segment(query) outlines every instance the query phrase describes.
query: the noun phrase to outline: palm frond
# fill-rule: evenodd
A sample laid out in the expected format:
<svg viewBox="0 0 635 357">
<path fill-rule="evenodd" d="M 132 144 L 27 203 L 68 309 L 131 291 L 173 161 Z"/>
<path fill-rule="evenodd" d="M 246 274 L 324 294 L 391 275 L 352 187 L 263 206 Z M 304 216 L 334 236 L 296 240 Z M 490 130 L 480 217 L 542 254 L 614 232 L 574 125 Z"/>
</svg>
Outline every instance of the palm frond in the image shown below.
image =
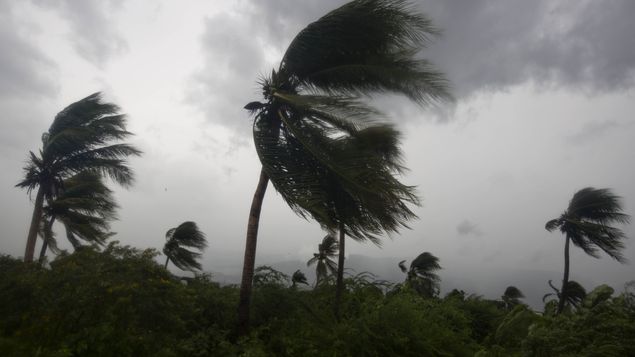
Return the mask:
<svg viewBox="0 0 635 357">
<path fill-rule="evenodd" d="M 415 59 L 415 54 L 426 45 L 430 38 L 436 36 L 438 32 L 424 15 L 414 12 L 408 1 L 390 0 L 356 0 L 336 9 L 309 25 L 296 36 L 285 53 L 278 72 L 283 73 L 291 78 L 291 82 L 310 90 L 322 91 L 330 94 L 363 95 L 373 92 L 393 92 L 403 94 L 415 101 L 422 104 L 450 97 L 445 78 L 426 61 Z"/>
</svg>

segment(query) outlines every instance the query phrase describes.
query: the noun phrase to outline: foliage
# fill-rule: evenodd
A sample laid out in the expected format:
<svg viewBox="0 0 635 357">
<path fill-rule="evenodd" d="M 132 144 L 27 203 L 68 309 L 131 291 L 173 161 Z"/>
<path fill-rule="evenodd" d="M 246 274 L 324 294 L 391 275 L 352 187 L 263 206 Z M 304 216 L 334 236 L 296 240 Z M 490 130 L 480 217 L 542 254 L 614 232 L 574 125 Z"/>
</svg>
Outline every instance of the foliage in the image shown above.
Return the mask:
<svg viewBox="0 0 635 357">
<path fill-rule="evenodd" d="M 172 275 L 155 261 L 158 252 L 124 247 L 112 242 L 101 252 L 89 247 L 82 247 L 72 254 L 62 254 L 53 261 L 48 269 L 4 256 L 0 257 L 0 356 L 120 356 L 125 355 L 148 356 L 448 356 L 626 356 L 635 354 L 635 295 L 628 289 L 616 297 L 606 295 L 611 289 L 602 285 L 590 292 L 580 308 L 557 316 L 535 314 L 521 303 L 510 311 L 497 301 L 455 291 L 442 298 L 424 298 L 411 289 L 388 290 L 391 286 L 366 272 L 347 277 L 339 323 L 333 312 L 333 285 L 323 284 L 312 290 L 290 288 L 288 276 L 270 267 L 260 267 L 256 276 L 252 314 L 252 334 L 233 342 L 230 334 L 237 321 L 234 309 L 239 299 L 236 286 L 220 286 L 208 275 L 198 275 L 193 278 L 180 278 Z"/>
</svg>

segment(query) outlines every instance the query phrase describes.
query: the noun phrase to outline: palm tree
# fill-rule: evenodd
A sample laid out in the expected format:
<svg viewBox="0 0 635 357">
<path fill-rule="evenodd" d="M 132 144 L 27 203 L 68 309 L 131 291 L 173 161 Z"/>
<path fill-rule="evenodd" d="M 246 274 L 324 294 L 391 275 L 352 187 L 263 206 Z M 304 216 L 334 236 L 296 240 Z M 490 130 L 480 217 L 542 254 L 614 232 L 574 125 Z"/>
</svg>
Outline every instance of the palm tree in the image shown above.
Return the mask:
<svg viewBox="0 0 635 357">
<path fill-rule="evenodd" d="M 338 245 L 336 237 L 328 233 L 323 239 L 322 243 L 318 245 L 318 253 L 314 253 L 312 258 L 307 262 L 307 267 L 317 263 L 316 268 L 316 281 L 315 285 L 316 287 L 330 275 L 335 275 L 337 272 L 337 263 L 331 259 L 338 255 Z"/>
<path fill-rule="evenodd" d="M 42 147 L 37 154 L 32 151 L 24 169 L 25 178 L 15 186 L 26 189 L 29 194 L 37 188 L 33 212 L 28 234 L 24 260 L 28 262 L 33 261 L 37 235 L 41 225 L 44 202 L 53 200 L 63 188 L 64 180 L 77 173 L 88 170 L 107 176 L 125 187 L 133 182 L 133 173 L 126 163 L 127 157 L 142 154 L 139 150 L 128 144 L 122 143 L 111 144 L 126 138 L 132 134 L 125 130 L 126 116 L 119 113 L 120 109 L 114 104 L 102 102 L 100 93 L 96 93 L 70 105 L 57 114 L 50 128 L 42 137 Z"/>
<path fill-rule="evenodd" d="M 363 141 L 352 141 L 378 112 L 357 98 L 376 92 L 390 92 L 403 94 L 421 105 L 449 97 L 444 77 L 434 70 L 428 61 L 414 58 L 416 54 L 436 32 L 426 17 L 411 11 L 407 0 L 356 0 L 334 10 L 302 30 L 293 40 L 284 55 L 278 69 L 272 71 L 271 76 L 260 81 L 265 102 L 251 102 L 244 107 L 254 114 L 254 141 L 262 166 L 259 180 L 253 199 L 249 217 L 239 307 L 239 335 L 247 332 L 259 218 L 263 199 L 269 180 L 294 211 L 304 217 L 311 216 L 326 228 L 363 239 L 376 238 L 377 231 L 392 231 L 414 216 L 407 208 L 404 201 L 417 202 L 411 187 L 402 185 L 393 177 L 380 188 L 366 186 L 366 182 L 383 183 L 370 175 L 379 166 L 363 167 L 367 161 L 381 161 L 376 153 L 369 157 L 370 150 L 359 150 L 356 155 L 344 150 Z M 343 182 L 359 191 L 377 192 L 382 202 L 351 195 L 357 203 L 394 206 L 388 221 L 377 223 L 379 227 L 357 226 L 354 220 L 343 221 L 349 207 L 340 205 L 347 199 L 333 200 L 333 192 L 350 193 L 343 190 L 333 190 Z M 382 175 L 400 167 L 384 167 Z M 336 201 L 340 208 L 333 214 Z M 366 225 L 368 220 L 356 222 Z M 388 127 L 382 126 L 384 133 Z"/>
<path fill-rule="evenodd" d="M 504 294 L 501 298 L 506 308 L 510 309 L 521 302 L 519 300 L 525 297 L 523 293 L 517 288 L 514 286 L 508 286 L 505 290 Z"/>
<path fill-rule="evenodd" d="M 75 249 L 81 245 L 80 240 L 101 245 L 105 243 L 106 239 L 110 236 L 109 229 L 109 223 L 116 218 L 115 212 L 117 205 L 112 195 L 112 191 L 107 187 L 99 174 L 89 171 L 83 171 L 63 181 L 63 188 L 54 199 L 43 208 L 44 216 L 41 233 L 43 238 L 43 242 L 38 261 L 43 262 L 49 244 L 55 251 L 57 246 L 52 230 L 52 226 L 56 220 L 62 222 L 66 230 L 66 236 Z"/>
<path fill-rule="evenodd" d="M 296 288 L 297 284 L 301 284 L 308 285 L 308 282 L 306 277 L 304 273 L 303 274 L 300 270 L 296 270 L 293 274 L 291 278 L 292 284 L 292 288 Z"/>
<path fill-rule="evenodd" d="M 162 251 L 166 256 L 165 269 L 171 260 L 176 266 L 182 270 L 188 270 L 190 271 L 201 270 L 201 265 L 198 261 L 202 254 L 198 252 L 186 249 L 187 248 L 193 248 L 200 251 L 204 250 L 207 246 L 207 242 L 205 238 L 205 234 L 199 230 L 195 222 L 187 221 L 174 228 L 169 229 L 166 233 L 166 242 Z"/>
<path fill-rule="evenodd" d="M 439 263 L 439 258 L 428 252 L 423 252 L 412 261 L 408 269 L 405 264 L 406 260 L 399 262 L 399 266 L 402 272 L 407 273 L 406 284 L 411 287 L 420 294 L 425 297 L 432 297 L 437 296 L 440 290 L 439 286 L 440 278 L 435 272 L 442 269 Z"/>
<path fill-rule="evenodd" d="M 596 189 L 592 187 L 587 187 L 576 192 L 570 202 L 566 211 L 561 214 L 559 218 L 553 219 L 547 222 L 545 227 L 549 232 L 558 229 L 565 235 L 564 262 L 564 274 L 557 312 L 558 314 L 563 310 L 569 289 L 564 288 L 568 286 L 570 265 L 569 258 L 569 248 L 570 242 L 579 247 L 586 253 L 592 257 L 599 258 L 598 248 L 620 263 L 625 263 L 626 259 L 622 256 L 621 251 L 624 247 L 622 240 L 627 238 L 621 229 L 610 226 L 614 223 L 628 223 L 630 219 L 629 215 L 623 213 L 621 198 L 613 194 L 610 189 Z"/>
<path fill-rule="evenodd" d="M 551 280 L 549 280 L 548 284 L 554 291 L 554 293 L 549 293 L 544 295 L 542 299 L 544 303 L 548 298 L 552 297 L 556 297 L 558 301 L 558 305 L 563 300 L 565 305 L 569 305 L 578 308 L 582 302 L 585 298 L 587 294 L 585 289 L 578 282 L 571 280 L 567 281 L 566 290 L 559 290 L 553 285 Z M 563 310 L 558 307 L 557 313 L 559 313 Z"/>
</svg>

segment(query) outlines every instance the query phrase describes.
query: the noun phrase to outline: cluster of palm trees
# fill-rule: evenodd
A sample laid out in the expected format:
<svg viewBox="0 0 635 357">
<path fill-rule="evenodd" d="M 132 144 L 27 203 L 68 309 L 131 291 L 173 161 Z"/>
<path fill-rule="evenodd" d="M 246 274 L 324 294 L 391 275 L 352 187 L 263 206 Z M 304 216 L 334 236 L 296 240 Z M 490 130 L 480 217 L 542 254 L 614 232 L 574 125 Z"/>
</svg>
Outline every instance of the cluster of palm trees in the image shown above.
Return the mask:
<svg viewBox="0 0 635 357">
<path fill-rule="evenodd" d="M 369 104 L 370 95 L 385 93 L 402 95 L 422 106 L 451 98 L 446 79 L 420 53 L 438 32 L 424 15 L 415 11 L 407 0 L 354 0 L 328 13 L 299 32 L 284 54 L 277 69 L 260 80 L 264 100 L 251 102 L 244 107 L 253 115 L 253 139 L 262 167 L 249 214 L 238 311 L 238 335 L 247 334 L 260 213 L 269 181 L 294 212 L 303 217 L 315 219 L 328 233 L 308 265 L 316 264 L 316 286 L 336 274 L 335 315 L 342 293 L 346 236 L 359 241 L 370 241 L 379 245 L 381 236 L 397 232 L 416 216 L 410 207 L 419 203 L 414 187 L 402 183 L 398 177 L 404 170 L 399 143 L 401 133 L 392 125 L 381 122 L 381 111 Z M 42 147 L 37 154 L 31 151 L 24 178 L 17 186 L 36 192 L 34 208 L 26 244 L 25 261 L 32 261 L 38 233 L 43 237 L 43 252 L 56 247 L 52 227 L 55 221 L 63 223 L 69 240 L 75 248 L 85 242 L 101 245 L 109 235 L 109 223 L 115 216 L 116 204 L 103 180 L 107 177 L 125 187 L 132 183 L 133 175 L 127 164 L 127 157 L 140 155 L 140 151 L 131 145 L 118 142 L 131 135 L 125 128 L 125 117 L 116 105 L 102 102 L 100 94 L 96 93 L 71 105 L 58 114 L 42 141 Z M 558 292 L 560 312 L 570 294 L 569 274 L 569 242 L 595 257 L 599 248 L 620 262 L 624 233 L 610 224 L 627 222 L 629 217 L 623 213 L 618 197 L 606 189 L 586 188 L 575 194 L 566 212 L 546 225 L 547 230 L 560 229 L 565 235 L 565 270 L 562 287 Z M 205 237 L 193 222 L 186 222 L 166 232 L 166 268 L 170 261 L 183 270 L 200 270 L 199 253 L 206 245 Z M 427 252 L 416 257 L 408 268 L 403 261 L 398 265 L 407 276 L 406 284 L 430 297 L 438 293 L 438 259 Z M 509 305 L 520 297 L 517 292 L 509 291 Z M 294 285 L 307 282 L 298 273 Z"/>
</svg>

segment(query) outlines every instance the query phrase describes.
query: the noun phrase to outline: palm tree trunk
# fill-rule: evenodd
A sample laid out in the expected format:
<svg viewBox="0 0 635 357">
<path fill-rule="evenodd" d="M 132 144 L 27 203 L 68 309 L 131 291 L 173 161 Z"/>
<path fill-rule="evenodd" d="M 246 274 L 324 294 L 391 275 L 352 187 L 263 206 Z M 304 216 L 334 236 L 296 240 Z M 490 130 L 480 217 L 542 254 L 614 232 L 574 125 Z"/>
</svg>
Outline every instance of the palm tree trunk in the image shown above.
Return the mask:
<svg viewBox="0 0 635 357">
<path fill-rule="evenodd" d="M 265 193 L 268 185 L 269 178 L 262 167 L 258 184 L 254 194 L 250 211 L 247 230 L 243 269 L 241 283 L 238 311 L 238 316 L 237 335 L 242 336 L 247 335 L 249 328 L 249 321 L 250 303 L 252 288 L 257 242 L 260 214 Z"/>
<path fill-rule="evenodd" d="M 49 242 L 52 238 L 52 227 L 54 223 L 55 219 L 55 215 L 53 215 L 47 224 L 44 240 L 41 248 L 38 261 L 39 263 L 43 263 L 49 243 Z"/>
<path fill-rule="evenodd" d="M 170 259 L 169 257 L 170 256 L 166 257 L 166 261 L 164 267 L 166 270 Z"/>
<path fill-rule="evenodd" d="M 37 191 L 32 218 L 27 238 L 24 259 L 25 262 L 33 262 L 34 254 L 36 243 L 38 230 L 42 216 L 42 210 L 43 204 L 44 192 L 41 186 L 40 186 Z"/>
<path fill-rule="evenodd" d="M 345 255 L 345 235 L 344 224 L 340 222 L 339 233 L 339 249 L 338 264 L 337 279 L 336 288 L 335 311 L 335 315 L 338 322 L 340 318 L 340 308 L 341 298 L 344 286 L 343 281 L 343 275 Z"/>
<path fill-rule="evenodd" d="M 566 286 L 568 285 L 569 277 L 570 262 L 569 251 L 570 238 L 567 233 L 564 252 L 564 275 L 560 295 L 560 299 L 558 304 L 557 315 L 563 311 L 565 303 L 567 296 L 567 291 Z"/>
</svg>

